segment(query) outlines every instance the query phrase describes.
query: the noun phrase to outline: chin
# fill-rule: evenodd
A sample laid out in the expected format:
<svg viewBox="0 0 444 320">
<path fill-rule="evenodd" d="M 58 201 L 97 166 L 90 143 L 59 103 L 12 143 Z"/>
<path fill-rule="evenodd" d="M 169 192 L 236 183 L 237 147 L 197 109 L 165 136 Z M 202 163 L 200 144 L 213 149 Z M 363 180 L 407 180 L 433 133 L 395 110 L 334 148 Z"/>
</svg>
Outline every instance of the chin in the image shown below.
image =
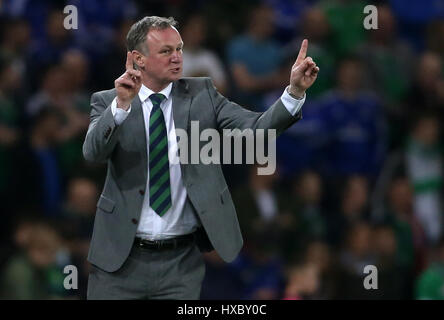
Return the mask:
<svg viewBox="0 0 444 320">
<path fill-rule="evenodd" d="M 181 78 L 183 74 L 181 73 L 183 72 L 178 72 L 180 73 L 174 74 L 170 77 L 170 81 L 175 81 Z"/>
</svg>

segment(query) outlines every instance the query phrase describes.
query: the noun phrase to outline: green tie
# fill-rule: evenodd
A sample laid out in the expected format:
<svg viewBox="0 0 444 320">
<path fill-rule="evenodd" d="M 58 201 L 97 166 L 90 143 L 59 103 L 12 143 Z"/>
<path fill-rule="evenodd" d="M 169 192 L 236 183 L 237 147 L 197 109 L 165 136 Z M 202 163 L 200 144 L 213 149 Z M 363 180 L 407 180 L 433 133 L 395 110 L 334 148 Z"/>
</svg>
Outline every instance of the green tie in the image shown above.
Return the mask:
<svg viewBox="0 0 444 320">
<path fill-rule="evenodd" d="M 149 188 L 150 206 L 159 216 L 163 216 L 168 210 L 172 206 L 169 168 L 168 149 L 168 143 L 166 126 L 163 113 L 160 107 L 161 102 L 166 98 L 163 94 L 156 93 L 149 96 L 153 104 L 152 110 L 150 114 L 149 125 Z"/>
</svg>

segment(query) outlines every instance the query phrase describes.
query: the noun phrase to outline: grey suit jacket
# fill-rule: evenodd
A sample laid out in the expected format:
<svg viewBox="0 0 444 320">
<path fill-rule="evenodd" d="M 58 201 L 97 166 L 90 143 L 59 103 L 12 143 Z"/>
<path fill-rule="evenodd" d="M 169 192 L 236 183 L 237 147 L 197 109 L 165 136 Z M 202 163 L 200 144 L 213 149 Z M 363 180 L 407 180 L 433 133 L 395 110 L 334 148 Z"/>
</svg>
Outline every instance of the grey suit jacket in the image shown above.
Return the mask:
<svg viewBox="0 0 444 320">
<path fill-rule="evenodd" d="M 88 261 L 108 272 L 114 272 L 121 267 L 129 255 L 138 226 L 147 179 L 147 144 L 141 102 L 137 94 L 132 103 L 132 110 L 124 122 L 118 127 L 115 123 L 110 106 L 117 93 L 114 89 L 94 93 L 91 98 L 91 112 L 90 123 L 83 147 L 83 153 L 86 160 L 96 162 L 107 162 L 107 173 L 103 191 L 98 202 Z M 209 78 L 183 78 L 173 83 L 172 93 L 173 101 L 172 108 L 175 127 L 187 130 L 190 137 L 190 121 L 199 121 L 199 131 L 212 127 L 222 132 L 222 129 L 276 129 L 278 135 L 302 117 L 300 112 L 295 116 L 291 115 L 279 98 L 265 113 L 260 113 L 249 111 L 230 101 L 218 93 Z M 215 249 L 226 262 L 234 260 L 243 245 L 243 241 L 234 205 L 220 166 L 216 164 L 181 164 L 182 178 L 192 207 L 203 226 L 204 236 L 198 239 L 200 248 Z M 204 244 L 206 239 L 211 245 Z"/>
</svg>

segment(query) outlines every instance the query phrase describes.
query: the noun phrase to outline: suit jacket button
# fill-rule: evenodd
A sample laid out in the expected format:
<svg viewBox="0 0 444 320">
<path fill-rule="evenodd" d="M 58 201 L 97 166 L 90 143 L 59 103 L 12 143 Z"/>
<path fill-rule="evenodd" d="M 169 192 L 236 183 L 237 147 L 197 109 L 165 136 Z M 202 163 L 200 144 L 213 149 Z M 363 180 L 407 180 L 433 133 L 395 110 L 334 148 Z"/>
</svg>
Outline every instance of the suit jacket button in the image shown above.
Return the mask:
<svg viewBox="0 0 444 320">
<path fill-rule="evenodd" d="M 140 195 L 144 195 L 145 193 L 145 191 L 143 190 L 139 190 Z"/>
<path fill-rule="evenodd" d="M 133 224 L 138 224 L 138 220 L 134 218 L 131 220 Z"/>
</svg>

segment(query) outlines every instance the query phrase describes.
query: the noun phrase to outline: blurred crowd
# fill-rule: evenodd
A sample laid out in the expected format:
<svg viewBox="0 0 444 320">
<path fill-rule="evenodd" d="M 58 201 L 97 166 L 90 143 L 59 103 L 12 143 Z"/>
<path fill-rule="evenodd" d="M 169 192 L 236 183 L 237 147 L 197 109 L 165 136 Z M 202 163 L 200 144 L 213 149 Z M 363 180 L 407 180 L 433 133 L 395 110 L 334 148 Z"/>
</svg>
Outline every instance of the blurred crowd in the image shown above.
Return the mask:
<svg viewBox="0 0 444 320">
<path fill-rule="evenodd" d="M 243 250 L 234 262 L 225 264 L 215 252 L 205 254 L 207 267 L 201 299 L 444 299 L 443 143 L 444 73 L 444 1 L 412 0 L 407 4 L 400 0 L 374 1 L 346 0 L 249 0 L 245 1 L 121 0 L 2 0 L 0 6 L 0 197 L 2 222 L 0 226 L 0 297 L 4 299 L 85 299 L 89 267 L 86 260 L 97 201 L 104 182 L 106 167 L 87 163 L 82 157 L 82 145 L 89 122 L 89 99 L 93 92 L 114 87 L 114 80 L 124 72 L 126 55 L 125 38 L 131 25 L 145 15 L 175 16 L 184 42 L 184 76 L 210 76 L 218 90 L 230 99 L 251 110 L 263 111 L 281 95 L 289 80 L 289 73 L 303 38 L 309 39 L 308 53 L 320 68 L 318 79 L 308 92 L 302 119 L 279 138 L 277 144 L 277 173 L 259 177 L 255 166 L 228 165 L 223 168 L 232 192 L 245 242 Z M 378 290 L 366 290 L 363 285 L 365 265 L 375 265 L 378 270 Z M 378 8 L 378 29 L 364 30 L 364 8 L 369 3 Z M 65 265 L 75 265 L 78 269 L 78 290 L 64 290 Z M 78 10 L 78 29 L 63 28 L 65 5 L 75 5 Z"/>
</svg>

